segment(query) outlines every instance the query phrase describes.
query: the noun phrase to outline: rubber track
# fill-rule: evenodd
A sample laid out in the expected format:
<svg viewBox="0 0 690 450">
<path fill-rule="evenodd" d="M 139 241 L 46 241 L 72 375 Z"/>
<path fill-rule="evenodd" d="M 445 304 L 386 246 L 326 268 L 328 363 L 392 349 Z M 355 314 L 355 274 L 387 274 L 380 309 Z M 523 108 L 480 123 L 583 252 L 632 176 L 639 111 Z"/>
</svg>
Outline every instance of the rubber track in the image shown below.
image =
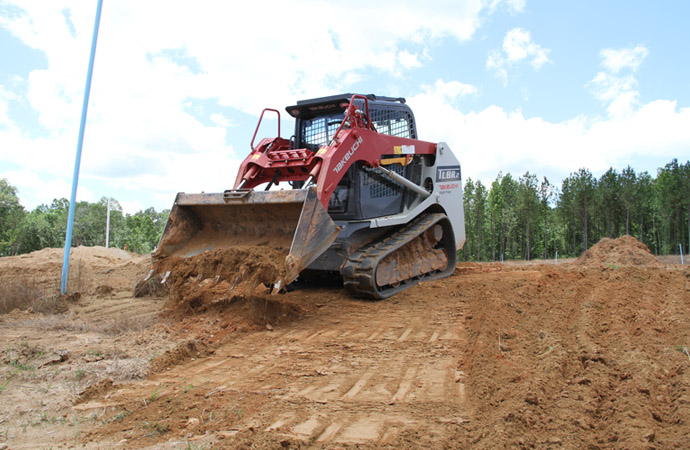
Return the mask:
<svg viewBox="0 0 690 450">
<path fill-rule="evenodd" d="M 448 276 L 454 270 L 455 254 L 455 246 L 451 249 L 447 249 L 449 261 L 448 268 L 443 271 L 439 271 L 412 278 L 402 282 L 396 287 L 391 286 L 377 287 L 375 279 L 375 275 L 378 264 L 383 258 L 402 247 L 437 223 L 449 220 L 445 214 L 435 213 L 420 216 L 410 223 L 387 238 L 374 244 L 362 248 L 350 255 L 342 270 L 344 286 L 349 293 L 356 297 L 375 300 L 384 299 L 413 286 L 423 279 L 427 281 Z"/>
</svg>

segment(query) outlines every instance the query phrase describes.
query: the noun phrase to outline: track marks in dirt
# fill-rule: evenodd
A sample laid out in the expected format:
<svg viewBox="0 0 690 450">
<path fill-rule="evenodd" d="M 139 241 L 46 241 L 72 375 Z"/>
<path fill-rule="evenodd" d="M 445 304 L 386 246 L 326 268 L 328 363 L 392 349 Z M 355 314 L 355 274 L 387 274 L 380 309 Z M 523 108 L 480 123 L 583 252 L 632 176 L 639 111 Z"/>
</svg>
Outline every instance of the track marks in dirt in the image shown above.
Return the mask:
<svg viewBox="0 0 690 450">
<path fill-rule="evenodd" d="M 24 312 L 2 336 L 52 348 L 55 342 L 76 350 L 64 364 L 66 380 L 73 384 L 75 367 L 89 367 L 99 378 L 109 373 L 95 354 L 113 355 L 120 366 L 124 349 L 145 368 L 149 355 L 183 339 L 208 339 L 214 353 L 191 349 L 185 358 L 174 359 L 144 381 L 124 382 L 116 378 L 111 390 L 97 391 L 95 397 L 66 412 L 81 416 L 94 413 L 99 420 L 91 426 L 80 422 L 79 444 L 89 448 L 188 448 L 262 448 L 473 448 L 558 448 L 619 449 L 684 448 L 690 438 L 690 361 L 680 349 L 690 346 L 690 269 L 680 266 L 637 265 L 635 261 L 610 264 L 607 256 L 600 265 L 564 264 L 459 264 L 453 277 L 422 284 L 383 302 L 359 302 L 336 289 L 314 287 L 271 298 L 276 302 L 289 302 L 295 313 L 282 319 L 283 307 L 266 301 L 209 305 L 178 318 L 162 315 L 164 321 L 140 333 L 114 336 L 64 332 L 31 333 L 16 325 L 39 317 Z M 128 289 L 114 285 L 114 296 L 86 295 L 71 309 L 91 325 L 122 312 L 139 316 L 137 305 L 118 297 Z M 55 425 L 46 423 L 22 433 L 10 428 L 11 448 L 36 448 L 39 442 L 73 445 L 74 426 L 69 424 L 48 435 Z M 1 396 L 17 415 L 5 419 L 31 420 L 39 416 L 14 410 L 21 405 L 50 404 L 66 396 L 53 394 L 53 376 L 50 393 L 42 394 L 12 381 Z M 158 300 L 148 299 L 148 313 L 160 309 Z"/>
<path fill-rule="evenodd" d="M 679 318 L 685 315 L 690 304 L 690 291 L 684 288 L 687 270 L 673 267 L 588 267 L 572 264 L 561 267 L 526 267 L 521 270 L 507 268 L 503 271 L 466 273 L 463 296 L 470 297 L 467 332 L 471 346 L 468 350 L 468 398 L 476 419 L 466 428 L 473 448 L 522 447 L 551 448 L 681 448 L 689 437 L 687 401 L 690 384 L 688 361 L 678 357 L 674 342 L 687 342 L 690 337 L 690 325 Z"/>
<path fill-rule="evenodd" d="M 441 400 L 459 396 L 456 379 L 457 356 L 449 347 L 459 347 L 460 338 L 458 332 L 445 330 L 424 330 L 396 325 L 389 327 L 374 324 L 375 333 L 346 326 L 316 330 L 289 330 L 285 332 L 261 332 L 218 350 L 216 357 L 196 361 L 167 373 L 156 381 L 171 382 L 182 372 L 186 378 L 238 390 L 280 389 L 288 397 L 302 397 L 315 401 L 359 401 L 364 400 L 386 402 L 403 401 L 407 398 L 423 400 Z"/>
<path fill-rule="evenodd" d="M 372 413 L 365 413 L 356 418 L 351 415 L 342 414 L 333 416 L 312 416 L 305 421 L 291 425 L 287 422 L 281 423 L 276 427 L 269 427 L 267 431 L 275 432 L 279 435 L 300 441 L 320 445 L 329 443 L 340 444 L 391 444 L 403 429 L 413 427 L 417 422 L 403 415 Z"/>
<path fill-rule="evenodd" d="M 231 424 L 237 436 L 228 436 L 222 442 L 230 448 L 241 443 L 248 432 L 268 442 L 283 439 L 316 446 L 364 445 L 374 447 L 397 442 L 420 429 L 432 430 L 440 436 L 463 421 L 468 415 L 463 405 L 464 375 L 458 368 L 465 344 L 461 318 L 464 306 L 456 299 L 448 297 L 431 308 L 416 297 L 402 297 L 396 302 L 369 303 L 352 300 L 339 291 L 333 291 L 330 304 L 307 318 L 270 331 L 266 330 L 244 334 L 218 348 L 214 355 L 177 366 L 150 378 L 132 391 L 113 394 L 124 405 L 148 392 L 158 390 L 169 392 L 173 402 L 182 399 L 184 386 L 194 386 L 206 393 L 197 407 L 211 410 L 210 402 L 219 395 L 252 396 L 251 405 L 242 406 L 244 413 Z M 146 411 L 131 416 L 140 421 L 148 415 Z"/>
</svg>

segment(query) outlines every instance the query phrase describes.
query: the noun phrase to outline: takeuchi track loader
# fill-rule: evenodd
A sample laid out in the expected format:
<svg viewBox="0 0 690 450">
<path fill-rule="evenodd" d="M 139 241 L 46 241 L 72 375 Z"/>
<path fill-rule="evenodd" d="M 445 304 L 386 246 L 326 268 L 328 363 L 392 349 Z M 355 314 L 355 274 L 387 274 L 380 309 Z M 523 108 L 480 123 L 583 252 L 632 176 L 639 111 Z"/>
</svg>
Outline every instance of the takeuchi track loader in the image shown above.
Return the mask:
<svg viewBox="0 0 690 450">
<path fill-rule="evenodd" d="M 457 251 L 464 245 L 465 236 L 460 163 L 446 144 L 418 140 L 413 113 L 403 98 L 345 94 L 302 101 L 285 109 L 295 120 L 294 135 L 288 139 L 280 138 L 280 111 L 266 108 L 262 113 L 251 143 L 251 152 L 242 163 L 233 188 L 222 193 L 178 194 L 159 244 L 153 255 L 154 263 L 172 257 L 191 258 L 205 251 L 251 245 L 288 249 L 281 277 L 272 282 L 279 290 L 294 281 L 304 272 L 323 271 L 339 273 L 348 292 L 359 298 L 384 299 L 420 282 L 448 276 L 454 271 Z M 266 112 L 278 114 L 278 137 L 264 138 L 255 145 L 256 135 Z"/>
</svg>

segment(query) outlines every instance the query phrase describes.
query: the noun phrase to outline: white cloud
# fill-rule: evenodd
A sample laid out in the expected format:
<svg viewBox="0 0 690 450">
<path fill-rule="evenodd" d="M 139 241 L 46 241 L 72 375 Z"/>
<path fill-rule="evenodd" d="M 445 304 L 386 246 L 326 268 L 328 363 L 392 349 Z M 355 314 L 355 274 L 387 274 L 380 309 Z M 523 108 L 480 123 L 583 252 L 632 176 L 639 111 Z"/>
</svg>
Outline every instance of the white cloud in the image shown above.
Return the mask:
<svg viewBox="0 0 690 450">
<path fill-rule="evenodd" d="M 488 55 L 486 64 L 486 68 L 495 72 L 496 77 L 502 80 L 504 85 L 507 85 L 508 78 L 508 74 L 506 68 L 506 61 L 505 59 L 499 50 L 494 49 L 490 51 Z"/>
<path fill-rule="evenodd" d="M 640 44 L 633 48 L 615 49 L 603 49 L 600 53 L 602 64 L 607 71 L 599 73 L 592 79 L 586 85 L 597 99 L 608 105 L 607 112 L 610 117 L 630 116 L 638 104 L 639 93 L 636 89 L 638 82 L 634 75 L 630 74 L 623 76 L 617 74 L 622 70 L 627 68 L 634 73 L 646 57 L 648 53 L 647 49 Z"/>
<path fill-rule="evenodd" d="M 506 111 L 495 105 L 478 112 L 463 112 L 452 103 L 443 92 L 444 83 L 411 98 L 407 101 L 415 112 L 421 140 L 446 141 L 461 161 L 464 176 L 489 182 L 495 178 L 498 171 L 509 172 L 516 176 L 528 171 L 546 176 L 557 182 L 579 167 L 587 167 L 595 173 L 602 172 L 611 166 L 622 168 L 634 157 L 669 158 L 676 157 L 690 148 L 690 108 L 678 108 L 676 102 L 663 100 L 653 101 L 623 115 L 613 115 L 607 119 L 578 116 L 562 122 L 550 122 L 538 117 L 526 118 L 521 111 Z"/>
<path fill-rule="evenodd" d="M 146 206 L 142 205 L 139 200 L 127 201 L 117 200 L 122 209 L 123 213 L 131 215 L 139 211 L 146 209 Z"/>
<path fill-rule="evenodd" d="M 220 127 L 226 128 L 233 127 L 237 126 L 233 119 L 227 117 L 223 114 L 217 113 L 213 113 L 215 114 L 211 114 L 210 119 L 212 122 Z"/>
<path fill-rule="evenodd" d="M 639 82 L 632 76 L 621 77 L 617 77 L 604 72 L 599 72 L 588 84 L 588 85 L 597 99 L 604 101 L 613 101 L 622 93 L 633 90 Z"/>
<path fill-rule="evenodd" d="M 28 205 L 38 206 L 40 204 L 50 204 L 54 198 L 70 198 L 71 192 L 71 182 L 61 178 L 48 178 L 42 177 L 34 171 L 29 169 L 23 169 L 19 170 L 10 170 L 0 173 L 0 179 L 6 178 L 11 185 L 17 187 L 20 203 L 26 207 Z M 78 192 L 77 201 L 86 201 L 93 202 L 97 201 L 101 198 L 89 189 L 84 187 L 80 187 Z M 26 209 L 33 209 L 31 206 Z"/>
<path fill-rule="evenodd" d="M 611 73 L 615 74 L 619 73 L 622 69 L 627 68 L 631 69 L 633 72 L 637 70 L 648 54 L 648 51 L 646 47 L 642 45 L 638 45 L 634 48 L 614 49 L 609 49 L 609 48 L 601 50 L 600 55 L 603 61 L 602 63 Z"/>
<path fill-rule="evenodd" d="M 477 93 L 477 87 L 470 84 L 463 83 L 456 81 L 445 82 L 441 79 L 438 79 L 433 86 L 424 86 L 424 90 L 428 96 L 429 95 L 443 101 L 451 103 L 460 97 L 468 95 L 472 95 Z"/>
<path fill-rule="evenodd" d="M 548 55 L 550 50 L 544 48 L 540 45 L 533 42 L 530 32 L 522 28 L 515 28 L 508 31 L 504 38 L 502 46 L 502 51 L 495 49 L 490 51 L 488 55 L 486 65 L 487 69 L 494 71 L 497 77 L 503 80 L 506 85 L 508 75 L 507 68 L 513 65 L 521 62 L 527 60 L 535 70 L 539 70 L 545 63 L 550 62 Z"/>
<path fill-rule="evenodd" d="M 503 49 L 507 57 L 510 62 L 517 62 L 529 57 L 533 58 L 531 63 L 535 69 L 539 69 L 548 59 L 547 55 L 548 51 L 532 41 L 530 32 L 521 28 L 516 28 L 509 31 L 504 38 Z"/>
<path fill-rule="evenodd" d="M 14 122 L 10 118 L 8 114 L 9 106 L 9 101 L 15 97 L 12 93 L 4 89 L 4 87 L 0 84 L 0 127 L 14 127 Z"/>
<path fill-rule="evenodd" d="M 489 6 L 489 10 L 493 11 L 504 8 L 510 12 L 517 13 L 521 13 L 524 11 L 526 4 L 525 0 L 492 0 Z"/>
<path fill-rule="evenodd" d="M 610 103 L 607 108 L 607 112 L 610 117 L 623 117 L 632 115 L 636 106 L 638 105 L 639 95 L 637 91 L 631 90 L 622 92 L 614 99 Z"/>
<path fill-rule="evenodd" d="M 392 75 L 421 66 L 428 58 L 427 46 L 443 37 L 462 42 L 471 38 L 481 23 L 480 14 L 491 11 L 484 0 L 432 3 L 422 8 L 413 0 L 384 0 L 370 5 L 368 13 L 363 15 L 346 3 L 309 0 L 248 2 L 238 8 L 233 2 L 213 1 L 191 5 L 183 1 L 147 1 L 124 0 L 104 3 L 96 57 L 81 173 L 82 179 L 167 198 L 166 206 L 175 192 L 231 187 L 241 157 L 227 142 L 233 121 L 216 110 L 197 113 L 185 107 L 191 100 L 257 115 L 263 108 L 291 104 L 297 98 L 309 98 L 348 89 L 373 68 Z M 0 94 L 0 159 L 31 171 L 43 187 L 60 179 L 70 185 L 96 4 L 66 0 L 52 0 L 47 3 L 9 0 L 4 3 L 23 13 L 0 15 L 0 25 L 28 45 L 45 53 L 48 68 L 32 71 L 23 81 L 23 93 L 7 87 Z M 25 123 L 9 129 L 6 125 L 12 120 L 7 107 L 11 95 L 37 112 L 42 135 Z M 30 207 L 63 195 L 57 188 L 43 191 L 45 198 L 29 202 Z M 521 1 L 505 1 L 505 8 L 521 9 Z M 289 24 L 310 24 L 306 34 Z M 411 43 L 418 52 L 409 51 Z M 79 199 L 84 185 L 81 181 Z"/>
<path fill-rule="evenodd" d="M 421 67 L 422 65 L 418 58 L 417 54 L 413 54 L 406 50 L 398 52 L 398 60 L 401 66 L 407 69 Z"/>
</svg>

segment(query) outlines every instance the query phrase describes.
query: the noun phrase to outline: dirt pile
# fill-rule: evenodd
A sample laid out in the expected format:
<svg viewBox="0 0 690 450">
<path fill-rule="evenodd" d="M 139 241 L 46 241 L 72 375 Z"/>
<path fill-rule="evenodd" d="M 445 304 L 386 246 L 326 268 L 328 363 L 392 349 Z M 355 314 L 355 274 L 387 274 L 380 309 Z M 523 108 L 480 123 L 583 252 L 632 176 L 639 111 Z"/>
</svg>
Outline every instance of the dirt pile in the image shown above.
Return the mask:
<svg viewBox="0 0 690 450">
<path fill-rule="evenodd" d="M 132 298 L 131 285 L 150 269 L 144 264 L 135 271 L 117 256 L 110 263 L 98 257 L 102 250 L 93 250 L 87 272 L 98 281 L 70 304 L 67 314 L 48 316 L 27 311 L 0 315 L 0 395 L 2 399 L 0 447 L 31 448 L 54 446 L 95 448 L 268 448 L 399 449 L 428 448 L 645 449 L 686 448 L 690 438 L 690 266 L 661 265 L 631 238 L 602 241 L 578 262 L 559 265 L 460 263 L 451 278 L 422 283 L 383 302 L 364 302 L 349 297 L 339 285 L 308 285 L 280 296 L 259 293 L 279 268 L 285 254 L 198 255 L 198 260 L 171 266 L 169 281 L 180 287 L 171 313 L 160 315 L 165 300 L 150 296 Z M 0 277 L 47 263 L 39 251 L 35 261 L 0 259 Z M 60 276 L 48 269 L 34 272 L 39 286 Z M 56 250 L 52 261 L 58 268 L 62 253 Z M 247 278 L 233 286 L 242 269 Z M 131 269 L 132 279 L 117 281 Z"/>
<path fill-rule="evenodd" d="M 155 263 L 157 276 L 165 278 L 165 284 L 169 290 L 165 311 L 166 319 L 174 322 L 177 329 L 184 330 L 184 334 L 197 337 L 208 343 L 214 344 L 222 341 L 237 331 L 263 329 L 301 318 L 309 308 L 277 294 L 274 284 L 284 276 L 287 251 L 263 246 L 241 246 L 204 252 L 189 258 L 171 256 Z"/>
<path fill-rule="evenodd" d="M 183 303 L 181 306 L 194 309 L 217 302 L 228 302 L 238 298 L 271 292 L 273 285 L 285 275 L 285 259 L 287 251 L 266 247 L 241 246 L 228 249 L 221 249 L 206 251 L 192 257 L 185 258 L 174 256 L 156 262 L 155 271 L 165 279 L 173 299 Z"/>
<path fill-rule="evenodd" d="M 133 288 L 137 280 L 143 278 L 151 268 L 151 259 L 149 255 L 140 255 L 115 248 L 79 246 L 71 249 L 67 291 L 86 293 L 111 289 L 115 291 L 129 291 Z M 49 248 L 23 255 L 0 258 L 0 286 L 12 283 L 36 290 L 39 295 L 51 295 L 59 293 L 64 249 Z"/>
<path fill-rule="evenodd" d="M 650 251 L 645 244 L 640 242 L 631 236 L 627 235 L 616 239 L 604 238 L 598 243 L 589 249 L 576 260 L 576 264 L 584 266 L 597 267 L 632 266 L 644 266 L 661 267 L 662 265 Z"/>
<path fill-rule="evenodd" d="M 635 259 L 640 266 L 628 265 L 629 254 L 614 250 L 613 255 L 626 255 L 625 259 L 616 259 L 618 265 L 603 271 L 598 267 L 566 266 L 534 266 L 482 272 L 470 271 L 450 282 L 461 287 L 462 298 L 470 308 L 465 322 L 470 342 L 461 366 L 467 373 L 468 400 L 475 414 L 471 422 L 459 437 L 476 449 L 509 448 L 556 448 L 623 449 L 684 448 L 690 438 L 690 361 L 685 351 L 690 345 L 690 323 L 686 320 L 690 302 L 690 271 L 685 268 L 671 270 L 665 266 L 658 267 L 648 257 Z M 602 249 L 611 248 L 612 241 L 598 247 L 592 254 L 601 257 L 597 265 L 611 261 Z M 630 248 L 630 240 L 623 239 L 624 250 Z"/>
<path fill-rule="evenodd" d="M 84 414 L 75 408 L 74 402 L 93 396 L 103 396 L 115 384 L 142 378 L 152 357 L 166 351 L 178 339 L 173 331 L 157 325 L 163 300 L 151 297 L 135 299 L 132 295 L 133 284 L 151 270 L 151 256 L 126 252 L 120 249 L 99 247 L 79 247 L 71 249 L 68 295 L 58 296 L 64 249 L 46 249 L 24 255 L 0 258 L 0 389 L 3 406 L 0 410 L 0 422 L 4 427 L 0 442 L 0 448 L 48 448 L 69 434 L 64 425 Z"/>
</svg>

